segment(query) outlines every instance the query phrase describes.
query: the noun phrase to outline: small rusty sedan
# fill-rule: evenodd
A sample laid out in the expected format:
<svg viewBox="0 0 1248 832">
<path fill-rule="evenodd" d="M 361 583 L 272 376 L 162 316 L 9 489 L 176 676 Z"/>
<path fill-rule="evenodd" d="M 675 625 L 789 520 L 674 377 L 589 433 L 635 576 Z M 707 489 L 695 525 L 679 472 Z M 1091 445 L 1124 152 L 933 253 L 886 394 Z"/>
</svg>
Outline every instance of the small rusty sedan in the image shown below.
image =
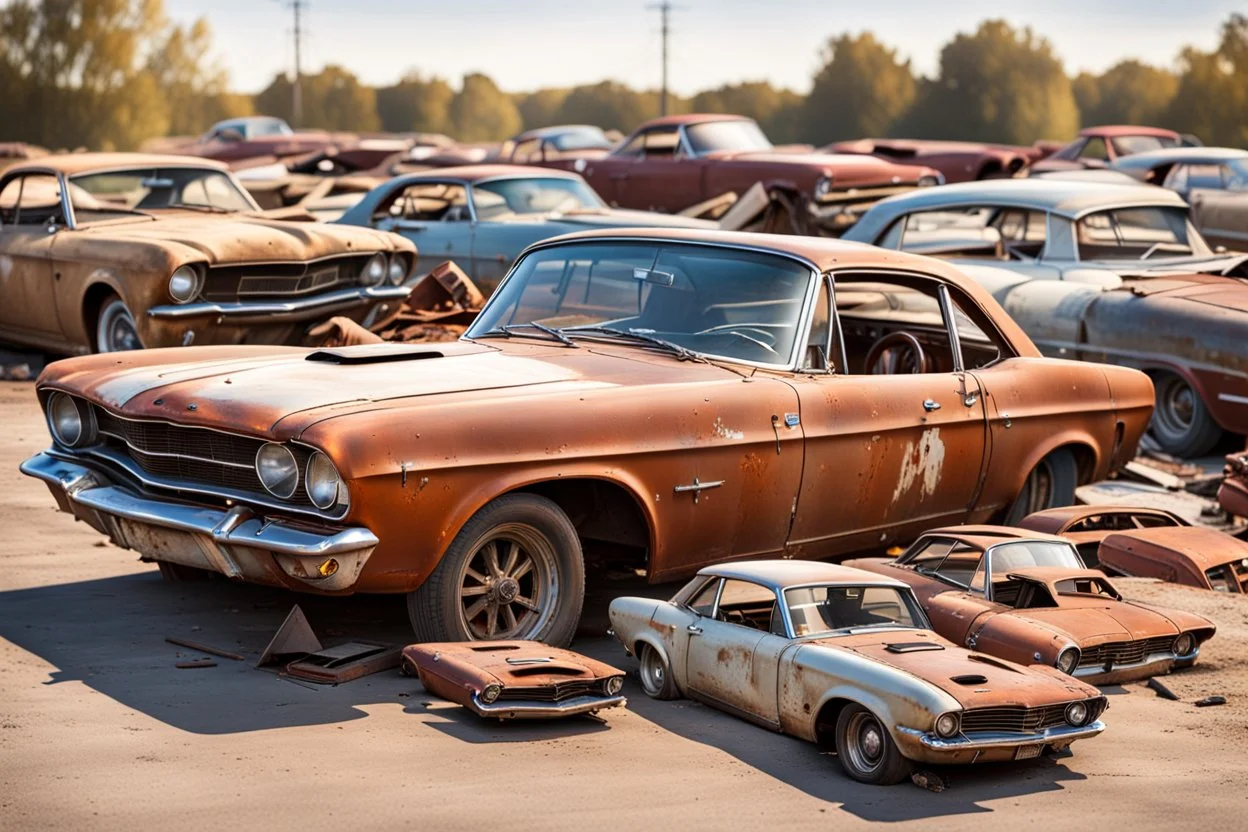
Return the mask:
<svg viewBox="0 0 1248 832">
<path fill-rule="evenodd" d="M 365 323 L 404 299 L 410 291 L 404 284 L 413 273 L 416 251 L 411 242 L 385 232 L 264 218 L 253 200 L 222 164 L 186 156 L 84 153 L 40 158 L 8 168 L 0 179 L 0 282 L 5 294 L 0 309 L 0 339 L 60 353 L 100 352 L 197 344 L 300 344 L 306 329 L 336 314 Z"/>
<path fill-rule="evenodd" d="M 1029 759 L 1099 733 L 1106 699 L 1094 688 L 1048 667 L 1025 667 L 955 646 L 932 631 L 912 590 L 900 581 L 852 568 L 798 560 L 742 562 L 704 569 L 669 601 L 628 597 L 611 602 L 610 617 L 614 634 L 639 659 L 642 688 L 653 698 L 692 697 L 768 728 L 834 748 L 847 775 L 864 783 L 889 784 L 905 779 L 914 763 L 964 763 Z"/>
<path fill-rule="evenodd" d="M 954 642 L 1018 663 L 1048 665 L 1092 684 L 1115 684 L 1143 679 L 1195 664 L 1201 644 L 1214 635 L 1214 624 L 1200 615 L 1151 607 L 1125 600 L 1103 572 L 1087 569 L 1070 542 L 1058 537 L 998 526 L 966 526 L 931 530 L 894 561 L 862 558 L 848 564 L 908 583 L 915 591 L 937 632 Z"/>
<path fill-rule="evenodd" d="M 1076 485 L 1099 479 L 1131 457 L 1151 412 L 1152 388 L 1144 374 L 1126 369 L 1044 358 L 982 289 L 939 261 L 821 238 L 644 228 L 587 233 L 548 240 L 525 252 L 460 342 L 438 344 L 384 344 L 316 350 L 222 347 L 72 359 L 50 365 L 37 386 L 54 438 L 52 447 L 24 463 L 23 471 L 48 483 L 61 507 L 150 560 L 313 593 L 408 593 L 412 625 L 421 641 L 531 638 L 563 645 L 571 640 L 582 608 L 586 563 L 642 572 L 655 581 L 678 579 L 726 559 L 785 553 L 824 559 L 911 539 L 930 526 L 1017 515 L 1073 501 Z"/>
<path fill-rule="evenodd" d="M 495 641 L 487 644 L 466 642 L 412 644 L 403 650 L 400 668 L 402 675 L 418 676 L 425 689 L 435 695 L 464 706 L 483 717 L 501 719 L 538 719 L 597 713 L 601 710 L 626 705 L 626 700 L 621 694 L 625 674 L 616 668 L 568 650 L 531 641 Z"/>
</svg>

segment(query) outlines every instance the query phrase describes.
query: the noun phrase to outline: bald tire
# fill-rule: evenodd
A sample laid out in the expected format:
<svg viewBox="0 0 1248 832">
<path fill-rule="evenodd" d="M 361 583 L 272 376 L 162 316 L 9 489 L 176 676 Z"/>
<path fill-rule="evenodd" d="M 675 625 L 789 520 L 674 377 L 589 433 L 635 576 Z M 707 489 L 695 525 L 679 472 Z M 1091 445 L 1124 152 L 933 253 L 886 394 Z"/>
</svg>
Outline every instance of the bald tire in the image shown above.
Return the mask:
<svg viewBox="0 0 1248 832">
<path fill-rule="evenodd" d="M 841 709 L 836 724 L 835 739 L 838 758 L 847 775 L 857 781 L 874 785 L 892 785 L 907 779 L 913 771 L 913 763 L 902 755 L 882 721 L 866 708 L 856 704 L 850 704 Z M 862 720 L 871 720 L 877 726 L 882 745 L 880 757 L 874 766 L 869 767 L 853 762 L 863 756 L 860 752 L 856 754 L 850 746 L 854 741 L 850 734 L 860 725 Z"/>
</svg>

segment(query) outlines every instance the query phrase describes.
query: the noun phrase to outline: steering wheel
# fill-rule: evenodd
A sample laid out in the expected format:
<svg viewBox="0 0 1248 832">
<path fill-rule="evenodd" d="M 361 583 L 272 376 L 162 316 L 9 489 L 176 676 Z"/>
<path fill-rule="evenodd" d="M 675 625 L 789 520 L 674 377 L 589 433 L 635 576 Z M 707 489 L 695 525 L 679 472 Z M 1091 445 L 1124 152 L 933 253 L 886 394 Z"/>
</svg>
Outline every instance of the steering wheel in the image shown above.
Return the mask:
<svg viewBox="0 0 1248 832">
<path fill-rule="evenodd" d="M 925 373 L 929 371 L 929 361 L 918 339 L 913 335 L 904 331 L 898 331 L 883 336 L 874 343 L 866 356 L 865 369 L 871 374 L 900 374 L 899 369 L 904 365 L 903 358 L 909 358 L 909 373 Z M 883 368 L 877 368 L 883 359 L 887 359 Z M 877 372 L 881 369 L 885 372 Z"/>
</svg>

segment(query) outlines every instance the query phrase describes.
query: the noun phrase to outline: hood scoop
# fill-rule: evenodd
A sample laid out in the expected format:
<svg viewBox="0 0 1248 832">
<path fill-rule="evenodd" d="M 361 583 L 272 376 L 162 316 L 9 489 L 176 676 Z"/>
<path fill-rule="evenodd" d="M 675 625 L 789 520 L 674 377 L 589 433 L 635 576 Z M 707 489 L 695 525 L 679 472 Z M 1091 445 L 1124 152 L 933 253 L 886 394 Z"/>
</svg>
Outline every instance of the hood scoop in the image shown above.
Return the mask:
<svg viewBox="0 0 1248 832">
<path fill-rule="evenodd" d="M 945 649 L 942 645 L 930 642 L 904 642 L 900 643 L 889 643 L 885 648 L 888 652 L 896 654 L 904 654 L 917 652 L 934 651 L 942 651 Z"/>
<path fill-rule="evenodd" d="M 439 349 L 432 348 L 427 345 L 397 345 L 388 343 L 362 346 L 315 350 L 306 356 L 305 360 L 310 361 L 349 365 L 369 364 L 441 358 L 445 357 L 446 353 Z"/>
<path fill-rule="evenodd" d="M 511 671 L 511 676 L 516 677 L 541 676 L 557 676 L 582 677 L 587 675 L 587 669 L 563 664 L 521 667 Z"/>
<path fill-rule="evenodd" d="M 1007 671 L 1016 672 L 1015 668 L 993 657 L 984 654 L 972 653 L 968 658 L 968 660 L 990 665 Z"/>
<path fill-rule="evenodd" d="M 964 674 L 950 677 L 951 681 L 961 685 L 970 686 L 974 686 L 987 684 L 988 680 L 985 676 L 977 674 Z"/>
</svg>

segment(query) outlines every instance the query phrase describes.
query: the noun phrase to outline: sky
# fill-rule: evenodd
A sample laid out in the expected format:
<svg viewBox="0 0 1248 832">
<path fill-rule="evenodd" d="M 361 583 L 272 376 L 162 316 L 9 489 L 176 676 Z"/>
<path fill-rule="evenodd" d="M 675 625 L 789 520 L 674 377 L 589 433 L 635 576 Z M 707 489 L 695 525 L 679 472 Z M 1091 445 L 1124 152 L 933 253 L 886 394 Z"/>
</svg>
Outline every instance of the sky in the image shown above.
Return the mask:
<svg viewBox="0 0 1248 832">
<path fill-rule="evenodd" d="M 847 2 L 822 0 L 673 0 L 669 69 L 671 90 L 682 95 L 732 82 L 761 79 L 805 93 L 820 62 L 819 54 L 830 35 L 868 30 L 909 58 L 918 73 L 935 75 L 941 46 L 959 32 L 972 32 L 983 18 L 1002 17 L 1015 26 L 1029 26 L 1050 40 L 1070 73 L 1103 70 L 1126 57 L 1169 66 L 1185 44 L 1209 49 L 1216 45 L 1220 25 L 1232 12 L 1248 10 L 1242 0 L 995 0 L 884 0 Z M 660 81 L 659 15 L 652 0 L 307 0 L 303 65 L 311 72 L 328 63 L 341 64 L 372 86 L 389 85 L 410 70 L 446 78 L 455 86 L 466 72 L 484 72 L 509 92 L 618 79 L 636 88 L 657 88 Z M 277 73 L 293 69 L 293 17 L 288 0 L 165 0 L 169 17 L 187 23 L 204 16 L 212 26 L 216 51 L 237 91 L 254 92 L 264 88 Z"/>
</svg>

